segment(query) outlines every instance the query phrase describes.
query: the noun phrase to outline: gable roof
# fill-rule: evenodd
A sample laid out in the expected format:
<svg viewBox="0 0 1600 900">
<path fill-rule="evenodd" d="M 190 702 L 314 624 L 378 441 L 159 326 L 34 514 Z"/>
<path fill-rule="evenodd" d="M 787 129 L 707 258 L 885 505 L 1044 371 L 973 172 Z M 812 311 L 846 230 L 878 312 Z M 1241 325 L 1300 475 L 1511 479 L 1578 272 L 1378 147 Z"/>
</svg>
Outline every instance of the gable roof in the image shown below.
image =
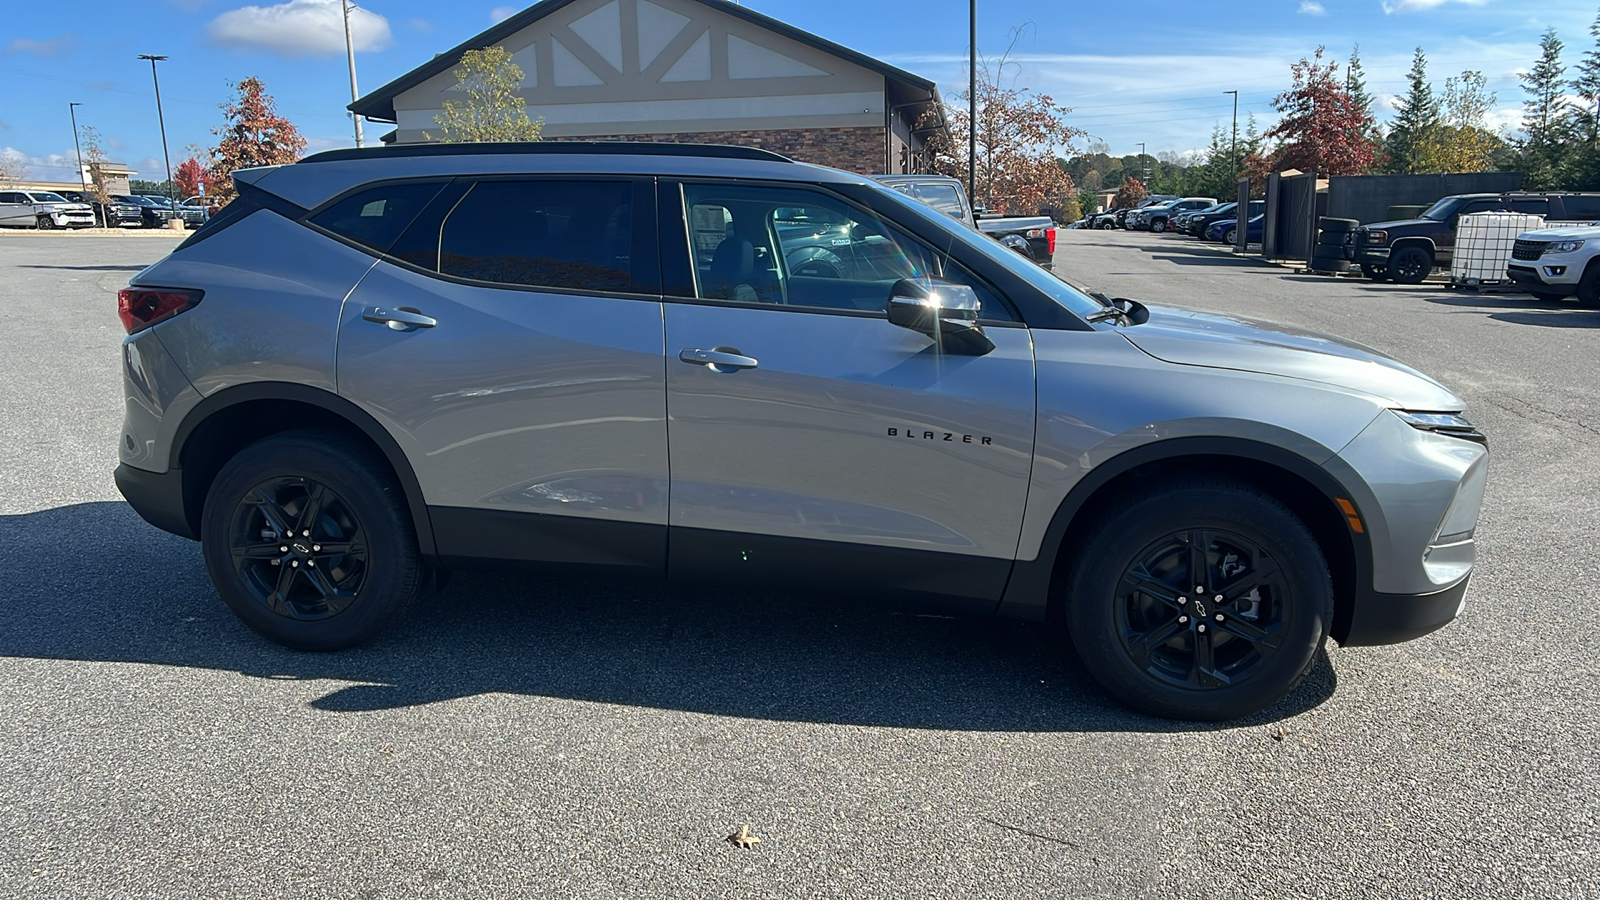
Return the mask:
<svg viewBox="0 0 1600 900">
<path fill-rule="evenodd" d="M 357 100 L 346 107 L 354 113 L 376 121 L 393 122 L 397 119 L 394 104 L 396 96 L 457 65 L 467 51 L 496 45 L 540 19 L 562 8 L 576 0 L 544 0 L 506 19 Z M 939 97 L 936 83 L 742 6 L 722 0 L 694 0 L 700 3 L 878 73 L 918 94 L 927 94 L 928 101 L 937 102 Z"/>
</svg>

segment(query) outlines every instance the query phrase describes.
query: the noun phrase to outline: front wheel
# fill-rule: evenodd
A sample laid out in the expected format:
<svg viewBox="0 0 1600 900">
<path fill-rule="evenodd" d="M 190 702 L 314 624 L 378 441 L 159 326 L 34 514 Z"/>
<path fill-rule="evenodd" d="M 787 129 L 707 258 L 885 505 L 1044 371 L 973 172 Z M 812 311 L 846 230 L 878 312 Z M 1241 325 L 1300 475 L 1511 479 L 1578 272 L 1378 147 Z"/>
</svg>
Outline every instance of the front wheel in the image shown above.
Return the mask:
<svg viewBox="0 0 1600 900">
<path fill-rule="evenodd" d="M 1195 478 L 1138 493 L 1105 520 L 1080 552 L 1068 583 L 1067 618 L 1073 642 L 1090 672 L 1109 692 L 1136 709 L 1156 716 L 1200 720 L 1231 719 L 1257 711 L 1283 698 L 1307 673 L 1330 628 L 1334 601 L 1328 567 L 1316 541 L 1298 517 L 1276 499 L 1246 484 Z"/>
<path fill-rule="evenodd" d="M 1578 289 L 1576 294 L 1579 304 L 1585 307 L 1600 307 L 1600 262 L 1591 262 L 1588 266 L 1578 285 Z"/>
<path fill-rule="evenodd" d="M 344 649 L 366 642 L 400 617 L 417 597 L 423 572 L 414 530 L 400 487 L 387 467 L 362 446 L 335 433 L 309 430 L 280 433 L 248 446 L 221 468 L 207 495 L 201 523 L 202 550 L 209 573 L 222 599 L 248 626 L 269 639 L 295 649 L 324 651 Z"/>
<path fill-rule="evenodd" d="M 1101 224 L 1099 227 L 1102 230 L 1114 230 L 1116 227 L 1115 223 L 1109 221 Z"/>
<path fill-rule="evenodd" d="M 1390 277 L 1396 283 L 1410 285 L 1421 284 L 1431 272 L 1433 267 L 1433 256 L 1421 247 L 1409 246 L 1395 251 L 1391 256 L 1387 269 Z"/>
<path fill-rule="evenodd" d="M 1387 265 L 1367 263 L 1363 262 L 1360 266 L 1362 272 L 1365 277 L 1370 280 L 1380 282 L 1388 279 Z"/>
<path fill-rule="evenodd" d="M 1166 231 L 1167 223 L 1163 220 L 1156 220 L 1150 223 L 1150 230 L 1155 233 L 1162 233 Z"/>
<path fill-rule="evenodd" d="M 1236 229 L 1230 228 L 1224 232 L 1222 239 L 1222 243 L 1230 245 L 1235 245 L 1237 233 Z"/>
</svg>

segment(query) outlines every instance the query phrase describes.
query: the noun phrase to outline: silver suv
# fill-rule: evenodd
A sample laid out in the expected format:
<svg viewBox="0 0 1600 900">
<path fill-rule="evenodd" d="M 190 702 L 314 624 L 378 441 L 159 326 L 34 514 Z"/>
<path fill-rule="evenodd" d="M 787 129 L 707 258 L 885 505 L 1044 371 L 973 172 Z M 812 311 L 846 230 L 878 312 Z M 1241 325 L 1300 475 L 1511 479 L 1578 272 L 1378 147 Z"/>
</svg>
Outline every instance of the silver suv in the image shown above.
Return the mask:
<svg viewBox="0 0 1600 900">
<path fill-rule="evenodd" d="M 547 143 L 423 146 L 326 152 L 293 165 L 236 172 L 239 198 L 120 293 L 127 414 L 116 481 L 129 501 L 154 526 L 198 540 L 220 597 L 254 630 L 289 647 L 331 651 L 364 642 L 397 619 L 435 572 L 476 565 L 551 564 L 631 568 L 698 583 L 738 577 L 785 585 L 803 578 L 874 596 L 911 594 L 951 610 L 1063 622 L 1090 672 L 1121 700 L 1158 716 L 1232 718 L 1276 702 L 1299 681 L 1328 635 L 1348 645 L 1404 641 L 1443 626 L 1460 612 L 1471 571 L 1488 451 L 1457 397 L 1431 379 L 1372 350 L 1327 337 L 1083 292 L 934 209 L 871 180 L 750 149 L 663 145 Z"/>
</svg>

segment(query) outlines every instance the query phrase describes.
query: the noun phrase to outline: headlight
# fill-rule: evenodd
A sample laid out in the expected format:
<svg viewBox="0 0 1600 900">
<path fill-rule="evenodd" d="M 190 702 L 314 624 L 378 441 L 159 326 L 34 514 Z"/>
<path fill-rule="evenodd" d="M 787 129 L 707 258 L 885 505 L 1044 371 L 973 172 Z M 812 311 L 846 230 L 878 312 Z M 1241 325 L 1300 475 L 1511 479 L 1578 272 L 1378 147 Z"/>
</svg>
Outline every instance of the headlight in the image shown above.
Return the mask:
<svg viewBox="0 0 1600 900">
<path fill-rule="evenodd" d="M 1463 415 L 1459 413 L 1400 410 L 1390 410 L 1413 428 L 1486 444 L 1488 439 Z"/>
<path fill-rule="evenodd" d="M 1547 244 L 1544 252 L 1548 253 L 1562 254 L 1575 252 L 1584 246 L 1585 241 L 1581 240 L 1571 240 L 1567 241 L 1557 241 Z"/>
<path fill-rule="evenodd" d="M 1366 243 L 1381 244 L 1387 242 L 1387 232 L 1380 230 L 1375 231 L 1366 231 Z"/>
</svg>

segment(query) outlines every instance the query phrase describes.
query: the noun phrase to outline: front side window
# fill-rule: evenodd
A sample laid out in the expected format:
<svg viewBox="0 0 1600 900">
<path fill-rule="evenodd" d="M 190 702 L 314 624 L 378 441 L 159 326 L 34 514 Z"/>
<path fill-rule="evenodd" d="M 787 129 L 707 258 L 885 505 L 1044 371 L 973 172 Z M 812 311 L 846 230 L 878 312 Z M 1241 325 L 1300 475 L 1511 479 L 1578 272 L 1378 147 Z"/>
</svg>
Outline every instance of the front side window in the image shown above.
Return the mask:
<svg viewBox="0 0 1600 900">
<path fill-rule="evenodd" d="M 446 275 L 505 284 L 614 292 L 631 291 L 632 182 L 609 182 L 532 179 L 508 181 L 482 181 L 473 186 L 444 222 L 440 240 L 439 272 Z"/>
<path fill-rule="evenodd" d="M 690 184 L 683 186 L 697 297 L 737 303 L 813 309 L 883 312 L 894 284 L 901 279 L 954 281 L 974 286 L 983 302 L 985 318 L 1017 320 L 995 292 L 954 261 L 912 239 L 901 230 L 835 196 L 811 189 L 766 186 Z"/>
</svg>

